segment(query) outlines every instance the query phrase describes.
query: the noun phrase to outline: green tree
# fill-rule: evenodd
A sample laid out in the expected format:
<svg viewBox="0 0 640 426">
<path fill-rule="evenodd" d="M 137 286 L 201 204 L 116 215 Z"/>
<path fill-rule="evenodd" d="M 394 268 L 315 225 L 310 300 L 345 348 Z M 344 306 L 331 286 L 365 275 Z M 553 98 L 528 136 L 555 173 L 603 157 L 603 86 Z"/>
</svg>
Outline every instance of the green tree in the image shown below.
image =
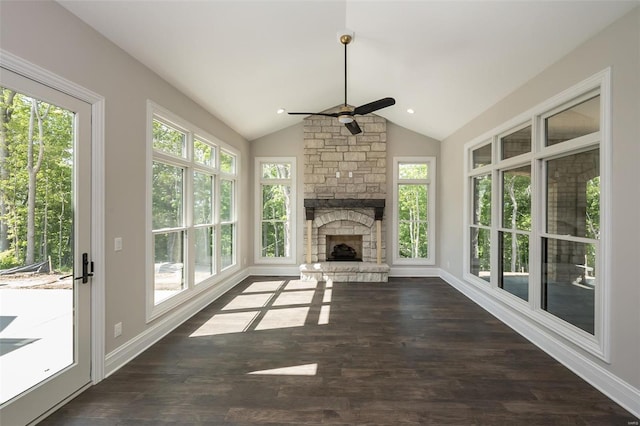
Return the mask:
<svg viewBox="0 0 640 426">
<path fill-rule="evenodd" d="M 289 251 L 289 227 L 291 187 L 288 185 L 275 184 L 273 185 L 262 185 L 262 255 L 265 257 L 284 257 L 288 255 Z"/>
<path fill-rule="evenodd" d="M 427 186 L 424 184 L 411 184 L 409 185 L 399 185 L 398 193 L 399 229 L 399 256 L 405 258 L 424 258 L 428 256 L 427 219 L 428 204 L 427 195 Z"/>
<path fill-rule="evenodd" d="M 491 226 L 492 180 L 490 174 L 473 178 L 474 192 L 474 225 Z M 490 246 L 489 231 L 481 228 L 477 230 L 476 237 L 473 242 L 473 256 L 478 263 L 476 266 L 479 271 L 490 271 Z"/>
<path fill-rule="evenodd" d="M 152 226 L 153 230 L 182 227 L 184 223 L 184 168 L 166 163 L 154 161 L 152 165 Z M 182 157 L 185 151 L 186 134 L 155 119 L 153 123 L 153 148 L 175 156 Z M 155 259 L 175 263 L 182 263 L 183 257 L 183 232 L 172 231 L 154 235 L 154 242 Z"/>
<path fill-rule="evenodd" d="M 261 186 L 262 203 L 261 212 L 261 235 L 262 239 L 261 248 L 263 257 L 286 257 L 290 255 L 291 234 L 290 223 L 292 205 L 291 204 L 291 187 L 288 181 L 291 177 L 291 165 L 287 163 L 262 163 L 261 168 L 261 178 L 263 182 Z"/>
<path fill-rule="evenodd" d="M 520 230 L 527 231 L 531 230 L 531 174 L 529 166 L 503 172 L 503 227 L 512 230 Z M 528 244 L 528 239 L 521 235 L 519 237 L 514 233 L 505 237 L 504 243 L 510 243 L 511 249 L 503 248 L 503 268 L 507 271 L 515 272 L 523 269 L 528 270 L 529 249 Z M 506 269 L 506 265 L 510 265 L 510 268 Z"/>
<path fill-rule="evenodd" d="M 600 176 L 597 176 L 587 181 L 586 186 L 586 238 L 600 239 Z M 596 253 L 595 244 L 587 244 L 586 262 L 585 266 L 593 268 L 595 273 L 596 261 Z"/>
<path fill-rule="evenodd" d="M 398 255 L 403 258 L 428 258 L 428 225 L 428 209 L 429 205 L 428 194 L 428 185 L 426 181 L 429 175 L 428 163 L 399 163 L 398 168 L 398 178 L 400 183 L 398 187 Z"/>
<path fill-rule="evenodd" d="M 64 109 L 3 88 L 0 112 L 2 119 L 0 166 L 0 241 L 6 228 L 5 247 L 9 248 L 21 265 L 44 261 L 51 255 L 55 268 L 67 271 L 72 268 L 72 232 L 73 220 L 71 204 L 72 195 L 73 139 L 73 113 Z"/>
<path fill-rule="evenodd" d="M 13 103 L 15 98 L 16 92 L 5 88 L 1 88 L 0 109 L 0 182 L 4 182 L 8 179 L 9 173 L 5 164 L 8 154 L 8 145 L 7 126 L 11 119 L 13 111 Z M 0 252 L 4 252 L 10 249 L 9 242 L 8 226 L 6 220 L 3 220 L 7 213 L 7 202 L 4 192 L 0 192 Z"/>
</svg>

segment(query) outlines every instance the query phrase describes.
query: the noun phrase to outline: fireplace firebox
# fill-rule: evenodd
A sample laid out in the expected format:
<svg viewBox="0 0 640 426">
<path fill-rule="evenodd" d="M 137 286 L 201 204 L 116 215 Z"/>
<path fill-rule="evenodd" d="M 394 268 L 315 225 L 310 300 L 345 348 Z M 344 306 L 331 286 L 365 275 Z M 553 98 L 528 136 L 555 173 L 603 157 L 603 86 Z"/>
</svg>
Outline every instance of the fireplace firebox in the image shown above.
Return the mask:
<svg viewBox="0 0 640 426">
<path fill-rule="evenodd" d="M 326 245 L 327 261 L 362 261 L 362 235 L 326 235 Z"/>
</svg>

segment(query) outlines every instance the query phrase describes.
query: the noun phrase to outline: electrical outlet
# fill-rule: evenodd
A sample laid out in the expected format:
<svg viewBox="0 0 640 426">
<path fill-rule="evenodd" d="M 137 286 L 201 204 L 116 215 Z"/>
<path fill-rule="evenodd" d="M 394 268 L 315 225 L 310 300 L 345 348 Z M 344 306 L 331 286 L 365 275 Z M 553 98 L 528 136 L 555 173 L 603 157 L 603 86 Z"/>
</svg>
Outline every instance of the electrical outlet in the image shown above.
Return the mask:
<svg viewBox="0 0 640 426">
<path fill-rule="evenodd" d="M 114 324 L 114 338 L 117 337 L 119 337 L 122 333 L 122 322 L 121 322 Z"/>
<path fill-rule="evenodd" d="M 114 251 L 121 251 L 123 247 L 123 242 L 122 237 L 117 237 L 115 238 L 114 239 Z"/>
</svg>

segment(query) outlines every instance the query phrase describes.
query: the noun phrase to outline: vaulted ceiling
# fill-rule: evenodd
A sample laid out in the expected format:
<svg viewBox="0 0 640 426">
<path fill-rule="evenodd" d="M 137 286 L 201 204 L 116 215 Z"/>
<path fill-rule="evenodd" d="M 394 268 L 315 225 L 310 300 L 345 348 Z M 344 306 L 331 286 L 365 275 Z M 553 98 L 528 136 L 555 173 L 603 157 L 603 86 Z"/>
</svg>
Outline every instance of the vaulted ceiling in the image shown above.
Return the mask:
<svg viewBox="0 0 640 426">
<path fill-rule="evenodd" d="M 396 1 L 324 0 L 310 1 L 128 0 L 77 1 L 57 0 L 66 8 L 226 123 L 247 139 L 252 140 L 299 122 L 301 117 L 275 113 L 280 107 L 290 111 L 322 111 L 340 104 L 344 101 L 344 55 L 337 35 L 345 29 L 355 32 L 354 42 L 349 45 L 348 99 L 351 105 L 359 105 L 388 96 L 396 98 L 396 104 L 377 113 L 398 125 L 437 139 L 444 138 L 640 3 L 639 1 Z"/>
</svg>

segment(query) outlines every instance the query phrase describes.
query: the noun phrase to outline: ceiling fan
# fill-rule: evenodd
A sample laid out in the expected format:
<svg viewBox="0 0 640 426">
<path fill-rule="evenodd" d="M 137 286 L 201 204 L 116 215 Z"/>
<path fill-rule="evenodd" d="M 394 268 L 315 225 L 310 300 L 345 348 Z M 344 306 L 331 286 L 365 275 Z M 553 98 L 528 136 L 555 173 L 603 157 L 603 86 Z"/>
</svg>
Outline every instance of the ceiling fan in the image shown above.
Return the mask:
<svg viewBox="0 0 640 426">
<path fill-rule="evenodd" d="M 330 113 L 292 112 L 288 112 L 289 115 L 316 115 L 332 117 L 336 117 L 340 123 L 345 124 L 345 127 L 354 135 L 363 132 L 353 116 L 358 115 L 364 115 L 391 106 L 395 104 L 395 99 L 390 97 L 383 98 L 354 108 L 349 106 L 347 102 L 347 46 L 353 39 L 353 34 L 341 34 L 339 40 L 344 46 L 344 94 L 345 100 L 343 105 L 338 112 Z"/>
</svg>

